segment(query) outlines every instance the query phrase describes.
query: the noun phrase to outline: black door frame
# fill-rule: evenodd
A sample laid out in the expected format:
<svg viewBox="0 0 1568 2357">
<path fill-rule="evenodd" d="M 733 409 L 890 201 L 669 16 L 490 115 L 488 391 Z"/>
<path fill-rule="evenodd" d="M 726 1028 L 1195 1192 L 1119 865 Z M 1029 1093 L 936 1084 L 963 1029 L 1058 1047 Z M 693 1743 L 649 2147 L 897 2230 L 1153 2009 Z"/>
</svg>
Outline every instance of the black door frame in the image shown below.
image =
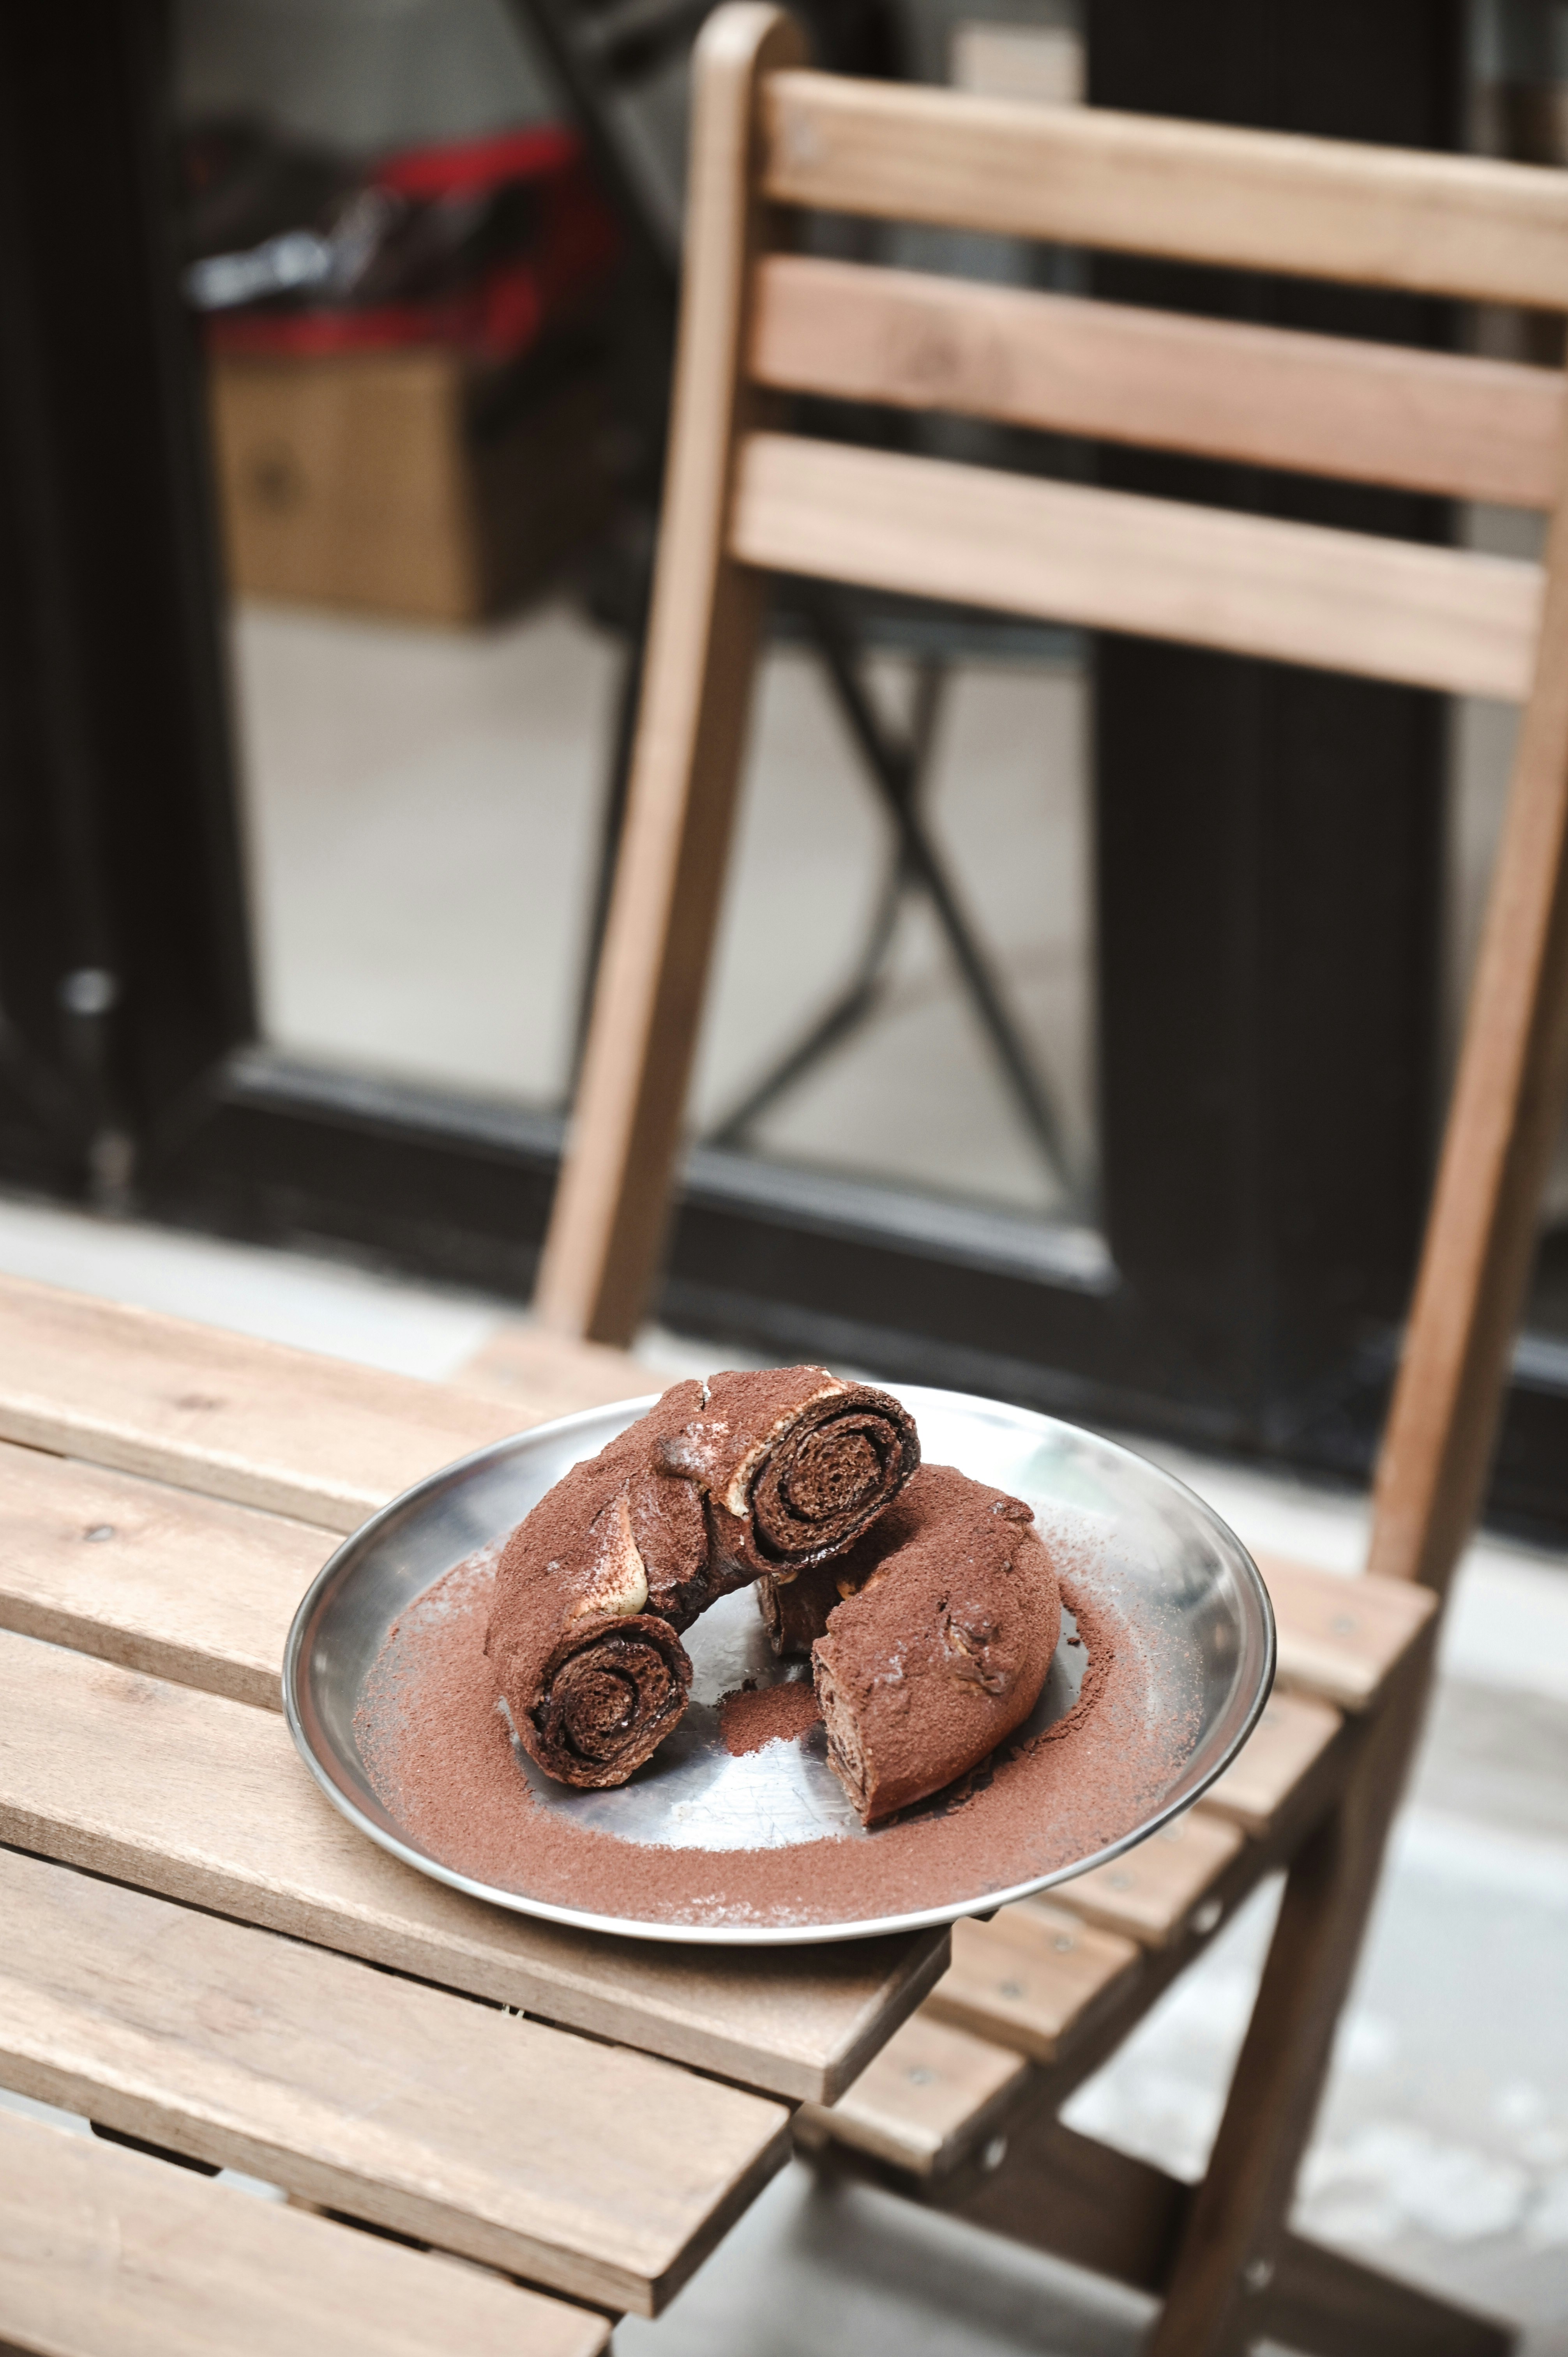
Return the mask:
<svg viewBox="0 0 1568 2357">
<path fill-rule="evenodd" d="M 689 1163 L 660 1312 L 682 1329 L 1007 1396 L 1073 1415 L 1358 1480 L 1375 1447 L 1430 1169 L 1444 715 L 1435 699 L 1279 667 L 1108 640 L 1096 666 L 1106 1237 L 704 1149 Z M 559 1117 L 296 1063 L 257 1037 L 198 354 L 177 294 L 166 12 L 156 0 L 93 0 L 75 12 L 13 10 L 0 25 L 0 1179 L 245 1238 L 315 1243 L 526 1299 L 560 1153 Z M 1090 0 L 1091 95 L 1102 102 L 1444 146 L 1458 138 L 1458 10 L 1418 0 L 1303 7 Z M 1568 1528 L 1568 1349 L 1533 1339 L 1520 1351 L 1493 1494 L 1493 1512 L 1557 1533 Z M 1441 317 L 1241 282 L 1165 275 L 1159 299 L 1428 339 L 1447 332 Z M 1441 534 L 1436 508 L 1205 469 L 1199 495 L 1268 510 Z M 1155 480 L 1122 459 L 1107 474 Z"/>
</svg>

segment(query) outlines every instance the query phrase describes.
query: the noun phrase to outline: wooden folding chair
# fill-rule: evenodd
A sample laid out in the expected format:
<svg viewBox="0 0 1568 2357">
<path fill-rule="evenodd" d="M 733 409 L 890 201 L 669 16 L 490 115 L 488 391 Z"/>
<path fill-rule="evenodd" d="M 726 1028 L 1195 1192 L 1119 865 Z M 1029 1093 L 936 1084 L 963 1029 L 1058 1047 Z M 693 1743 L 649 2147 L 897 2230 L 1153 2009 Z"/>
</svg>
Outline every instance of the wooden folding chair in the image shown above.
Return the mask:
<svg viewBox="0 0 1568 2357">
<path fill-rule="evenodd" d="M 804 70 L 797 28 L 771 6 L 723 7 L 700 40 L 675 421 L 631 802 L 578 1104 L 538 1290 L 540 1317 L 560 1332 L 624 1342 L 640 1313 L 660 1243 L 730 832 L 766 574 L 779 572 L 897 589 L 1526 705 L 1516 770 L 1404 1353 L 1380 1461 L 1368 1575 L 1353 1587 L 1296 1566 L 1271 1566 L 1288 1688 L 1231 1778 L 1181 1829 L 1039 1906 L 961 1929 L 950 1980 L 849 2095 L 804 2128 L 917 2191 L 1162 2290 L 1159 2356 L 1231 2348 L 1271 2330 L 1312 2348 L 1500 2349 L 1507 2336 L 1291 2238 L 1285 2218 L 1430 1679 L 1441 1600 L 1481 1500 L 1546 1168 L 1568 1091 L 1568 545 L 1560 500 L 1565 387 L 1561 373 L 813 259 L 788 250 L 789 208 L 806 207 L 1568 311 L 1568 174 L 842 80 Z M 1553 512 L 1545 567 L 804 438 L 779 429 L 789 392 L 949 412 Z M 1059 2129 L 1054 2111 L 1265 1871 L 1288 1865 L 1283 1910 L 1208 2176 L 1191 2193 Z"/>
</svg>

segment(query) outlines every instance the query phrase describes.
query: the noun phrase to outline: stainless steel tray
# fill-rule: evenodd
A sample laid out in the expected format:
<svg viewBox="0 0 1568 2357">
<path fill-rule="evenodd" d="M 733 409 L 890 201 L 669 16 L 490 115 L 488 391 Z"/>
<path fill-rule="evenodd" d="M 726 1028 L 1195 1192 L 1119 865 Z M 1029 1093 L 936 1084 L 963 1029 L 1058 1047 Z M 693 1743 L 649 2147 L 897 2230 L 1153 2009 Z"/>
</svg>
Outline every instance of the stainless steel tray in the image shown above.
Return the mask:
<svg viewBox="0 0 1568 2357">
<path fill-rule="evenodd" d="M 430 1476 L 372 1516 L 334 1553 L 304 1598 L 290 1631 L 283 1675 L 285 1714 L 298 1749 L 328 1797 L 364 1834 L 423 1873 L 502 1907 L 587 1929 L 680 1943 L 770 1945 L 866 1937 L 946 1922 L 1058 1883 L 1122 1852 L 1191 1803 L 1230 1761 L 1261 1714 L 1274 1674 L 1274 1631 L 1267 1595 L 1254 1564 L 1232 1533 L 1191 1491 L 1143 1458 L 1086 1430 L 1019 1408 L 943 1391 L 891 1385 L 917 1419 L 926 1460 L 950 1464 L 1029 1501 L 1044 1531 L 1089 1556 L 1145 1638 L 1153 1681 L 1149 1706 L 1185 1718 L 1191 1744 L 1155 1806 L 1106 1846 L 1005 1890 L 956 1889 L 918 1912 L 761 1928 L 590 1913 L 472 1879 L 424 1850 L 377 1797 L 358 1748 L 354 1723 L 370 1672 L 393 1624 L 447 1571 L 505 1534 L 574 1463 L 596 1452 L 652 1404 L 641 1398 L 568 1417 L 484 1448 Z M 869 1843 L 827 1765 L 821 1738 L 732 1757 L 719 1739 L 717 1703 L 746 1677 L 767 1683 L 802 1672 L 771 1656 L 749 1590 L 717 1604 L 684 1638 L 694 1665 L 692 1705 L 682 1724 L 628 1786 L 601 1792 L 568 1792 L 517 1756 L 539 1802 L 585 1826 L 633 1843 L 711 1850 L 772 1847 L 833 1835 Z M 1070 1708 L 1081 1670 L 1069 1620 L 1029 1732 Z"/>
</svg>

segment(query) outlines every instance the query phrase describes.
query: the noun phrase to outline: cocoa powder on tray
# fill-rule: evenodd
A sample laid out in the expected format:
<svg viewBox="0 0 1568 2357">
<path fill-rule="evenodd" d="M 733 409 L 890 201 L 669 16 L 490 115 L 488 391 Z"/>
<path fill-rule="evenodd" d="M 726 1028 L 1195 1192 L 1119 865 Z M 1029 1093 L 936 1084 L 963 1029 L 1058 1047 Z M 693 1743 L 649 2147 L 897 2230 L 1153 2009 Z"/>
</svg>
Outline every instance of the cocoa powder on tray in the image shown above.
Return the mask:
<svg viewBox="0 0 1568 2357">
<path fill-rule="evenodd" d="M 772 1741 L 799 1738 L 819 1721 L 821 1715 L 810 1676 L 758 1687 L 749 1684 L 725 1695 L 721 1703 L 719 1734 L 728 1754 L 744 1758 Z"/>
<path fill-rule="evenodd" d="M 493 1546 L 456 1567 L 401 1617 L 369 1676 L 354 1728 L 371 1782 L 404 1836 L 437 1861 L 478 1881 L 582 1913 L 671 1925 L 791 1930 L 913 1913 L 985 1898 L 1092 1855 L 1142 1824 L 1167 1792 L 1197 1734 L 1197 1707 L 1160 1716 L 1142 1632 L 1116 1609 L 1106 1583 L 1086 1564 L 1064 1574 L 1061 1587 L 1089 1662 L 1076 1706 L 1040 1735 L 1008 1744 L 957 1787 L 873 1830 L 758 1849 L 673 1848 L 629 1840 L 583 1824 L 538 1801 L 516 1759 L 484 1645 L 498 1552 Z M 726 1696 L 720 1738 L 734 1756 L 808 1730 L 817 1714 L 811 1686 L 793 1682 Z"/>
</svg>

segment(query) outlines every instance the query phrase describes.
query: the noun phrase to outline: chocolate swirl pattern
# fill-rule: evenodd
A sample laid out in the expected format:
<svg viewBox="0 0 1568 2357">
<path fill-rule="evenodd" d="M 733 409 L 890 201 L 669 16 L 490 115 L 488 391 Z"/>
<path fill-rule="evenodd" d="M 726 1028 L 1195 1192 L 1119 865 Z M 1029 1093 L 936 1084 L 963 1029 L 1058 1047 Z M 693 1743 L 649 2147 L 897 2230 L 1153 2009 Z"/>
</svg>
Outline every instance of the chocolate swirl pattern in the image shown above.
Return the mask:
<svg viewBox="0 0 1568 2357">
<path fill-rule="evenodd" d="M 893 1396 L 867 1386 L 842 1382 L 816 1367 L 720 1375 L 709 1385 L 701 1412 L 660 1445 L 660 1468 L 697 1483 L 704 1496 L 715 1554 L 741 1584 L 769 1572 L 786 1576 L 832 1556 L 852 1544 L 897 1495 L 919 1464 L 918 1439 L 912 1418 Z"/>
<path fill-rule="evenodd" d="M 671 1625 L 653 1615 L 621 1618 L 596 1616 L 580 1622 L 558 1643 L 543 1665 L 537 1699 L 529 1714 L 525 1747 L 547 1773 L 580 1788 L 618 1785 L 646 1760 L 684 1714 L 692 1674 L 690 1660 Z"/>
</svg>

